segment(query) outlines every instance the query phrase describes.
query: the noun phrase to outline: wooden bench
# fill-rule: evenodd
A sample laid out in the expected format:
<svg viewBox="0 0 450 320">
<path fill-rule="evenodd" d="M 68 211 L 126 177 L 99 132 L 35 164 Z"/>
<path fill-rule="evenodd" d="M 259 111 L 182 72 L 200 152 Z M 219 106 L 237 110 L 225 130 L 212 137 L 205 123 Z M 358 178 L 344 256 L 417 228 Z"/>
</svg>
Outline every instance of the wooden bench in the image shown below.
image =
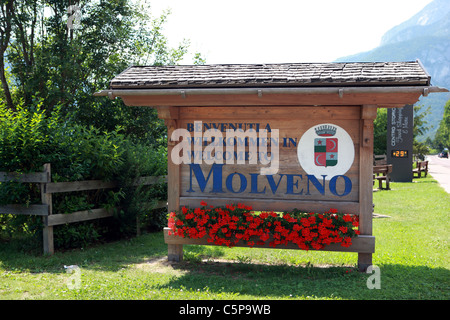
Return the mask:
<svg viewBox="0 0 450 320">
<path fill-rule="evenodd" d="M 378 180 L 379 185 L 378 189 L 383 190 L 383 189 L 388 190 L 390 190 L 390 185 L 389 187 L 390 182 L 390 178 L 389 176 L 392 171 L 392 165 L 375 165 L 377 166 L 373 166 L 373 175 L 374 181 Z M 383 180 L 386 181 L 386 185 L 384 189 L 383 187 Z"/>
<path fill-rule="evenodd" d="M 426 173 L 425 174 L 424 177 L 428 176 L 427 175 L 428 169 L 428 161 L 416 161 L 416 169 L 413 169 L 413 177 L 416 178 L 421 178 L 422 176 L 422 172 Z"/>
<path fill-rule="evenodd" d="M 387 165 L 387 156 L 385 155 L 374 155 L 374 161 L 373 165 L 377 166 L 380 165 Z"/>
</svg>

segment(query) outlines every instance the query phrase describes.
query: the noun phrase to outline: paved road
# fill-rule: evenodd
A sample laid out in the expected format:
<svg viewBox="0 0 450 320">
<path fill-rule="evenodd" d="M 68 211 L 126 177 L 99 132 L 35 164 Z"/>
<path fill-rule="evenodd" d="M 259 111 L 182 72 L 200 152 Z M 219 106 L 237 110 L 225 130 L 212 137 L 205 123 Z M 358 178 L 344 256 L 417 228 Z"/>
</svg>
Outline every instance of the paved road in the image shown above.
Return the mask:
<svg viewBox="0 0 450 320">
<path fill-rule="evenodd" d="M 437 180 L 442 187 L 450 194 L 450 158 L 440 158 L 436 155 L 437 156 L 427 156 L 426 160 L 430 161 L 429 164 L 428 172 L 433 178 Z"/>
</svg>

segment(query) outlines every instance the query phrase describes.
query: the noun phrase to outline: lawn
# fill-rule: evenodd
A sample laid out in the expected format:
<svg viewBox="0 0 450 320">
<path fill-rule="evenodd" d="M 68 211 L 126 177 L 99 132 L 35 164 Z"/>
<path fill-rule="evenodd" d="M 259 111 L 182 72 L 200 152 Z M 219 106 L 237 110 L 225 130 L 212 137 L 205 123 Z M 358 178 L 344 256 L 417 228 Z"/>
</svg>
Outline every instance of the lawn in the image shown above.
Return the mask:
<svg viewBox="0 0 450 320">
<path fill-rule="evenodd" d="M 448 300 L 450 276 L 448 242 L 450 196 L 431 178 L 417 179 L 412 183 L 392 183 L 392 190 L 374 192 L 375 213 L 389 217 L 374 219 L 373 232 L 376 237 L 376 250 L 372 261 L 380 270 L 380 289 L 369 289 L 366 284 L 371 274 L 360 273 L 356 270 L 357 254 L 351 253 L 263 249 L 185 246 L 185 262 L 169 264 L 166 257 L 167 251 L 162 232 L 147 234 L 132 239 L 64 252 L 58 252 L 51 256 L 19 251 L 10 243 L 0 243 L 0 299 L 14 300 L 25 299 L 81 299 L 86 300 L 109 299 L 162 299 L 166 300 L 185 299 L 262 299 L 361 299 L 365 300 L 378 299 L 402 300 L 407 299 L 436 300 Z M 65 265 L 77 265 L 79 269 L 73 273 L 66 273 Z"/>
</svg>

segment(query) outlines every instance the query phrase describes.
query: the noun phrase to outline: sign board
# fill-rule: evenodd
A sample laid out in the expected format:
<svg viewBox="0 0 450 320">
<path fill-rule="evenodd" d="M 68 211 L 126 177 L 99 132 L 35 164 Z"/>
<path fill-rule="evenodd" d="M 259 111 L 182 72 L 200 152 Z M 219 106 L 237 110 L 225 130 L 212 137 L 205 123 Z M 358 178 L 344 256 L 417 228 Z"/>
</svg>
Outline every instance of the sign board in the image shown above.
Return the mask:
<svg viewBox="0 0 450 320">
<path fill-rule="evenodd" d="M 179 130 L 175 130 L 171 137 L 175 144 L 170 159 L 181 166 L 180 205 L 198 206 L 199 200 L 204 200 L 213 205 L 221 205 L 225 202 L 241 202 L 252 206 L 257 210 L 268 210 L 280 211 L 294 209 L 315 210 L 325 212 L 332 208 L 355 214 L 359 213 L 359 182 L 360 108 L 332 108 L 331 111 L 339 111 L 341 119 L 326 120 L 315 111 L 316 119 L 305 119 L 305 113 L 311 113 L 315 108 L 294 107 L 284 108 L 284 115 L 273 116 L 277 111 L 277 107 L 246 107 L 247 111 L 252 111 L 252 117 L 247 119 L 233 116 L 233 108 L 225 108 L 218 113 L 217 107 L 181 107 L 180 112 Z M 183 144 L 181 137 L 189 142 Z M 323 110 L 323 114 L 331 112 Z"/>
<path fill-rule="evenodd" d="M 392 173 L 390 175 L 392 181 L 399 182 L 411 182 L 413 178 L 412 167 L 413 131 L 413 124 L 414 120 L 413 115 L 413 105 L 406 105 L 402 108 L 392 108 L 388 109 L 387 118 L 387 163 L 393 165 Z"/>
</svg>

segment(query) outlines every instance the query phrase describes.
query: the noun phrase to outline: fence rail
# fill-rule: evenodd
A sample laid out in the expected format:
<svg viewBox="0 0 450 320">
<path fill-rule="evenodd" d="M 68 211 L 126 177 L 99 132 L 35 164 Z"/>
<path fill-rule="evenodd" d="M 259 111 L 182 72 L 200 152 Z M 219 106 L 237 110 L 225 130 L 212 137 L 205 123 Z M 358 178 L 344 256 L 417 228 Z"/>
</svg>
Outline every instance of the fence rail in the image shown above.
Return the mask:
<svg viewBox="0 0 450 320">
<path fill-rule="evenodd" d="M 104 218 L 112 216 L 115 209 L 120 209 L 119 207 L 109 208 L 97 208 L 88 210 L 69 213 L 59 213 L 53 214 L 52 201 L 52 194 L 58 193 L 84 191 L 104 189 L 111 189 L 125 186 L 115 181 L 89 180 L 84 181 L 64 182 L 51 182 L 51 164 L 45 164 L 42 172 L 26 173 L 24 174 L 20 173 L 0 172 L 0 182 L 8 182 L 33 183 L 40 184 L 41 196 L 41 200 L 42 204 L 23 205 L 19 204 L 11 204 L 0 206 L 0 214 L 27 215 L 35 215 L 42 216 L 44 225 L 43 232 L 44 242 L 43 247 L 44 253 L 54 254 L 53 233 L 53 226 L 64 224 Z M 144 185 L 152 185 L 164 182 L 167 182 L 167 176 L 146 176 L 137 179 L 125 187 L 130 187 Z M 155 209 L 167 207 L 167 201 L 158 201 L 153 209 Z M 137 231 L 139 235 L 139 227 L 137 223 L 138 229 Z"/>
<path fill-rule="evenodd" d="M 40 204 L 35 204 L 27 206 L 18 204 L 10 204 L 8 205 L 0 206 L 0 214 L 26 215 L 32 215 L 47 216 L 49 211 L 49 207 L 48 205 Z"/>
</svg>

